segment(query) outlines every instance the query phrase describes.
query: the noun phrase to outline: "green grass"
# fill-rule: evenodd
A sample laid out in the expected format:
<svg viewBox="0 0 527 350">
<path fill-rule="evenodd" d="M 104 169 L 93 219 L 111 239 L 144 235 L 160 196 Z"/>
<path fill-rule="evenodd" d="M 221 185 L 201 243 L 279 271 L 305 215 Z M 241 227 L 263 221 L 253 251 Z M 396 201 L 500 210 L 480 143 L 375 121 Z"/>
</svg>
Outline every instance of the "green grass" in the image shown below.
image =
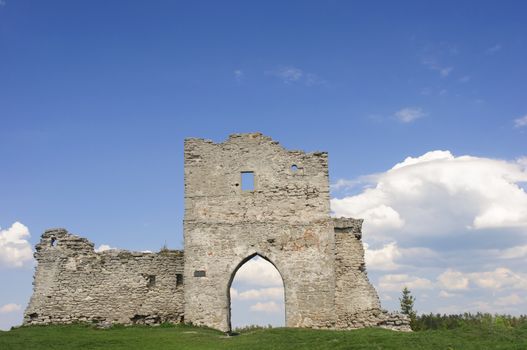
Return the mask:
<svg viewBox="0 0 527 350">
<path fill-rule="evenodd" d="M 410 333 L 402 333 L 379 329 L 365 329 L 350 331 L 337 331 L 281 328 L 252 330 L 243 332 L 236 336 L 226 336 L 222 333 L 214 330 L 181 325 L 175 326 L 148 327 L 144 326 L 122 327 L 114 327 L 106 330 L 98 329 L 85 325 L 71 325 L 67 326 L 34 326 L 17 328 L 7 332 L 0 332 L 0 350 L 23 349 L 37 350 L 42 349 L 154 349 L 158 350 L 167 349 L 342 349 L 505 349 L 527 349 L 527 327 L 506 328 L 502 327 L 423 331 Z"/>
</svg>

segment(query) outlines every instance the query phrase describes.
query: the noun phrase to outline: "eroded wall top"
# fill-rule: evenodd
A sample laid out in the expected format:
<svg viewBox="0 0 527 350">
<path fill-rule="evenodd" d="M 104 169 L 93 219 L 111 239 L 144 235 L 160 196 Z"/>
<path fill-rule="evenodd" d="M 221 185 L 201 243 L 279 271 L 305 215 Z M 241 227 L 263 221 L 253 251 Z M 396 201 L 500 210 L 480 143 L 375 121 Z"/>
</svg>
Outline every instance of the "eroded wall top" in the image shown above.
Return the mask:
<svg viewBox="0 0 527 350">
<path fill-rule="evenodd" d="M 329 197 L 328 158 L 326 152 L 307 153 L 300 151 L 288 151 L 277 142 L 259 133 L 233 134 L 224 143 L 215 143 L 209 140 L 199 139 L 185 139 L 185 220 L 207 222 L 272 221 L 307 222 L 329 218 Z"/>
</svg>

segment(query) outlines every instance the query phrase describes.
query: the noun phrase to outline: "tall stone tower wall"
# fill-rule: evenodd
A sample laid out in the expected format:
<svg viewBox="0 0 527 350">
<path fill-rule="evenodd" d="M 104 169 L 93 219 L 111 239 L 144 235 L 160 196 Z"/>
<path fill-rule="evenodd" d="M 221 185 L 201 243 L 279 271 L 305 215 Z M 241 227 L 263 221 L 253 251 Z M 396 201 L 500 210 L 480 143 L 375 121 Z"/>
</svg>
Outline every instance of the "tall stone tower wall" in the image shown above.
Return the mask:
<svg viewBox="0 0 527 350">
<path fill-rule="evenodd" d="M 203 139 L 188 139 L 185 143 L 185 279 L 186 283 L 185 304 L 185 319 L 195 324 L 205 325 L 226 331 L 230 330 L 229 318 L 230 312 L 229 288 L 236 271 L 246 260 L 257 254 L 269 260 L 278 270 L 283 278 L 285 293 L 286 325 L 292 327 L 330 327 L 334 313 L 334 295 L 335 283 L 333 251 L 334 247 L 333 225 L 329 215 L 329 186 L 327 166 L 327 152 L 306 153 L 298 151 L 288 151 L 271 139 L 257 133 L 233 135 L 225 142 L 218 144 Z M 251 172 L 254 177 L 254 190 L 243 190 L 242 177 L 243 172 Z"/>
</svg>

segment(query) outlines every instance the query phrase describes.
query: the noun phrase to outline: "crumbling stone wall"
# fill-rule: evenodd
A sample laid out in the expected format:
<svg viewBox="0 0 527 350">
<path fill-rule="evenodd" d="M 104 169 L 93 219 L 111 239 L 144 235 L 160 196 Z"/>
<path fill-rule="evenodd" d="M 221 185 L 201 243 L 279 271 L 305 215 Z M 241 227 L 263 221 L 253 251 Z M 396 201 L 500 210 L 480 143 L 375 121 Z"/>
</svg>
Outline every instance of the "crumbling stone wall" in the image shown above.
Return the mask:
<svg viewBox="0 0 527 350">
<path fill-rule="evenodd" d="M 361 234 L 362 220 L 347 218 L 330 218 L 330 206 L 327 152 L 288 151 L 270 138 L 259 133 L 231 135 L 227 141 L 218 143 L 202 139 L 186 139 L 185 144 L 185 208 L 184 227 L 185 253 L 178 251 L 162 251 L 158 253 L 142 253 L 122 251 L 94 252 L 93 244 L 84 238 L 72 235 L 62 228 L 46 231 L 36 249 L 37 266 L 34 283 L 34 293 L 25 314 L 25 324 L 65 323 L 77 321 L 130 324 L 186 321 L 230 332 L 230 287 L 236 271 L 247 261 L 257 254 L 275 265 L 283 280 L 285 296 L 286 326 L 339 329 L 349 329 L 373 326 L 410 331 L 408 317 L 382 311 L 377 293 L 367 278 Z M 242 179 L 247 174 L 254 176 L 254 186 L 246 190 Z"/>
<path fill-rule="evenodd" d="M 150 324 L 168 321 L 176 323 L 182 321 L 184 312 L 183 299 L 183 253 L 179 251 L 162 251 L 158 253 L 147 253 L 112 250 L 96 253 L 93 244 L 86 239 L 70 234 L 65 229 L 54 229 L 45 232 L 36 248 L 35 257 L 38 263 L 34 281 L 34 292 L 25 313 L 24 324 L 70 323 L 80 321 L 100 323 L 115 323 L 126 324 L 143 323 Z"/>
<path fill-rule="evenodd" d="M 226 142 L 217 144 L 204 139 L 187 139 L 185 143 L 185 320 L 200 325 L 205 325 L 225 331 L 230 331 L 230 311 L 229 288 L 236 270 L 249 258 L 257 254 L 269 260 L 281 274 L 285 291 L 286 325 L 292 327 L 330 327 L 334 312 L 334 291 L 335 285 L 333 252 L 334 242 L 332 222 L 329 215 L 329 186 L 327 166 L 327 152 L 308 153 L 286 150 L 271 138 L 256 134 L 233 134 Z M 254 191 L 243 191 L 242 172 L 254 172 Z"/>
</svg>

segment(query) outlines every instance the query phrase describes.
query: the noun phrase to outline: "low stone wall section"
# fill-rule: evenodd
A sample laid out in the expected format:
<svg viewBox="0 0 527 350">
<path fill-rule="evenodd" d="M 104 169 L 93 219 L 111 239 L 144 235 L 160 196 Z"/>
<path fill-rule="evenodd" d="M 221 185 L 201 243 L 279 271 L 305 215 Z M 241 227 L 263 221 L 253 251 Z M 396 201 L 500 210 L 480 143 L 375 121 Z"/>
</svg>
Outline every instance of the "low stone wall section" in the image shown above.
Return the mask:
<svg viewBox="0 0 527 350">
<path fill-rule="evenodd" d="M 165 322 L 177 323 L 183 321 L 184 310 L 183 265 L 183 251 L 163 250 L 157 253 L 135 252 L 120 250 L 111 250 L 95 253 L 93 244 L 86 239 L 70 234 L 64 229 L 53 229 L 45 232 L 36 248 L 35 256 L 37 263 L 34 282 L 34 291 L 24 316 L 24 324 L 39 324 L 80 322 L 132 324 L 155 324 Z"/>
</svg>

